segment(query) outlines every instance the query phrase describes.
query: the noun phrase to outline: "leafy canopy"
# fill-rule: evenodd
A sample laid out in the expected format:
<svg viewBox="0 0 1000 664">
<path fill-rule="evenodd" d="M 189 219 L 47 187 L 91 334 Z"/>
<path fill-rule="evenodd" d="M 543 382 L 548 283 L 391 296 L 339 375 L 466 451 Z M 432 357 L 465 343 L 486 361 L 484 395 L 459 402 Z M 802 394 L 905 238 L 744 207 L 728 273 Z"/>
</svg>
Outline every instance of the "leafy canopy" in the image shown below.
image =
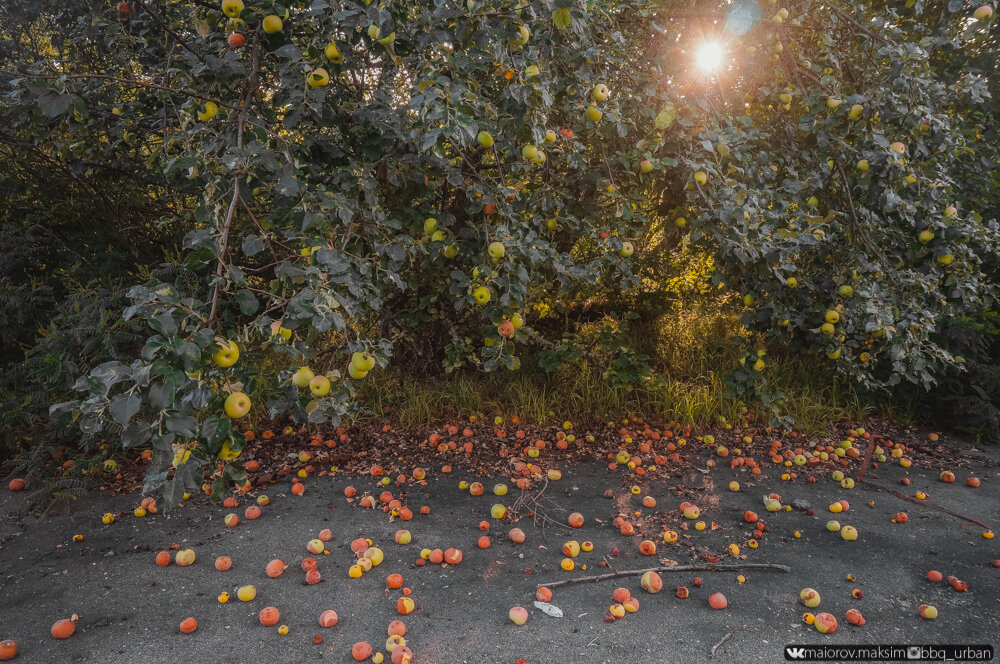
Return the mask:
<svg viewBox="0 0 1000 664">
<path fill-rule="evenodd" d="M 146 488 L 166 482 L 168 502 L 212 477 L 215 493 L 246 478 L 237 456 L 245 441 L 224 400 L 265 381 L 278 382 L 267 414 L 289 411 L 300 423 L 353 417 L 363 352 L 382 368 L 408 348 L 392 345 L 391 330 L 428 328 L 447 340 L 449 366 L 518 370 L 521 348 L 540 349 L 546 369 L 576 357 L 531 320 L 555 292 L 576 300 L 664 290 L 655 273 L 662 257 L 682 247 L 714 256 L 712 283 L 738 291 L 745 304 L 743 323 L 755 333 L 729 379 L 732 389 L 764 400 L 779 415 L 781 396 L 767 389 L 765 344 L 788 345 L 874 388 L 910 382 L 930 387 L 941 370 L 959 363 L 935 334 L 942 323 L 990 307 L 996 287 L 983 267 L 1000 243 L 988 181 L 995 182 L 996 144 L 984 140 L 976 121 L 990 97 L 988 78 L 955 54 L 996 54 L 991 17 L 976 19 L 965 2 L 853 3 L 661 0 L 436 0 L 275 2 L 252 0 L 97 3 L 17 0 L 2 8 L 8 130 L 71 161 L 141 160 L 198 197 L 163 214 L 163 223 L 184 227 L 185 264 L 201 281 L 135 285 L 123 318 L 146 320 L 151 333 L 133 363 L 103 363 L 77 382 L 80 399 L 52 407 L 55 414 L 72 413 L 86 435 L 98 435 L 110 424 L 126 447 L 152 443 L 155 463 Z M 333 383 L 328 393 L 294 385 L 291 374 L 307 364 Z M 705 72 L 695 58 L 706 42 L 721 44 L 721 68 Z M 211 358 L 228 340 L 237 343 L 242 357 L 229 368 Z"/>
</svg>

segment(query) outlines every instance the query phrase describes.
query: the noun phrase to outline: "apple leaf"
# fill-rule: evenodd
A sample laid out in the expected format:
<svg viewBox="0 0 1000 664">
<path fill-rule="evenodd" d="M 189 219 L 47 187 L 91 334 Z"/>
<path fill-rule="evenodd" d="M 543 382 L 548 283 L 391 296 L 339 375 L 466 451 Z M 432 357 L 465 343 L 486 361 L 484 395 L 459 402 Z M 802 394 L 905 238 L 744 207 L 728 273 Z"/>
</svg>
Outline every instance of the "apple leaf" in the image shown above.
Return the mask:
<svg viewBox="0 0 1000 664">
<path fill-rule="evenodd" d="M 141 406 L 141 399 L 138 394 L 134 393 L 128 394 L 118 395 L 110 402 L 109 411 L 114 421 L 123 426 L 127 425 L 132 417 L 138 412 Z"/>
<path fill-rule="evenodd" d="M 151 436 L 150 425 L 144 422 L 130 422 L 123 430 L 121 435 L 122 447 L 127 448 L 137 446 L 145 443 L 149 441 Z"/>
<path fill-rule="evenodd" d="M 241 311 L 245 315 L 251 315 L 259 309 L 259 302 L 256 296 L 250 291 L 246 289 L 242 289 L 236 292 L 235 297 Z"/>
<path fill-rule="evenodd" d="M 165 419 L 165 425 L 168 431 L 188 437 L 195 436 L 197 422 L 193 416 L 183 416 L 175 415 L 169 416 Z"/>
<path fill-rule="evenodd" d="M 142 491 L 144 493 L 148 493 L 154 491 L 164 484 L 167 478 L 169 470 L 167 469 L 159 471 L 154 467 L 151 466 L 144 479 Z"/>
<path fill-rule="evenodd" d="M 555 26 L 559 29 L 564 29 L 570 26 L 572 21 L 571 13 L 568 7 L 553 9 L 552 15 L 552 19 Z"/>
<path fill-rule="evenodd" d="M 186 489 L 184 481 L 176 476 L 165 484 L 163 493 L 164 501 L 168 507 L 179 504 L 182 500 Z M 188 465 L 185 462 L 182 467 Z M 177 470 L 179 475 L 180 469 Z"/>
<path fill-rule="evenodd" d="M 254 256 L 264 249 L 264 242 L 262 238 L 256 235 L 249 235 L 244 240 L 242 244 L 242 250 L 244 254 L 249 257 Z"/>
<path fill-rule="evenodd" d="M 37 101 L 39 107 L 44 114 L 50 119 L 55 118 L 65 113 L 74 101 L 74 95 L 70 94 L 60 94 L 54 91 L 49 91 L 48 93 L 40 96 Z"/>
<path fill-rule="evenodd" d="M 125 365 L 116 361 L 110 361 L 93 368 L 90 373 L 90 376 L 98 380 L 107 388 L 127 378 L 131 375 L 131 370 Z"/>
<path fill-rule="evenodd" d="M 302 55 L 301 50 L 294 44 L 285 44 L 274 51 L 274 53 L 277 57 L 292 60 L 298 60 Z"/>
<path fill-rule="evenodd" d="M 149 403 L 155 409 L 162 410 L 168 408 L 173 401 L 174 393 L 174 387 L 169 381 L 157 381 L 150 386 L 148 393 Z"/>
</svg>

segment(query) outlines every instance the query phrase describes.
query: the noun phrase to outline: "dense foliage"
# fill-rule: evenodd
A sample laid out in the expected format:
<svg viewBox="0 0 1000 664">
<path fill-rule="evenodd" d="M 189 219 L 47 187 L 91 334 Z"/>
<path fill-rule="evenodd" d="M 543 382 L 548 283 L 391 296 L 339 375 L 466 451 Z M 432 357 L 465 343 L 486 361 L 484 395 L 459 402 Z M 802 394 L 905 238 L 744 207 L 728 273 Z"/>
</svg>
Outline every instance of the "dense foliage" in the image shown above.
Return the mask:
<svg viewBox="0 0 1000 664">
<path fill-rule="evenodd" d="M 728 378 L 732 391 L 761 402 L 780 418 L 782 397 L 767 386 L 768 349 L 789 348 L 873 390 L 908 384 L 927 389 L 967 360 L 943 330 L 993 318 L 1000 227 L 997 223 L 997 141 L 991 97 L 997 52 L 992 19 L 975 1 L 861 3 L 662 0 L 502 0 L 278 3 L 273 0 L 77 2 L 13 0 L 0 9 L 5 155 L 18 165 L 4 173 L 5 197 L 17 203 L 4 222 L 17 241 L 37 252 L 45 233 L 76 239 L 50 262 L 19 268 L 23 250 L 5 258 L 11 297 L 25 290 L 33 270 L 67 269 L 72 259 L 131 281 L 122 324 L 146 328 L 130 354 L 125 340 L 75 383 L 76 397 L 52 408 L 92 438 L 119 436 L 126 448 L 151 443 L 155 460 L 148 487 L 168 483 L 168 502 L 200 484 L 209 469 L 217 490 L 244 477 L 236 458 L 245 440 L 236 423 L 245 405 L 226 398 L 270 386 L 267 414 L 290 411 L 298 421 L 336 421 L 355 415 L 357 390 L 372 363 L 420 370 L 517 371 L 526 357 L 548 371 L 597 351 L 609 365 L 609 379 L 633 385 L 656 379 L 645 354 L 628 342 L 629 321 L 654 319 L 669 311 L 677 289 L 677 255 L 710 267 L 699 288 L 742 296 L 746 351 Z M 695 55 L 708 43 L 722 44 L 723 67 L 709 74 Z M 176 263 L 166 279 L 143 272 L 162 252 Z M 18 188 L 20 182 L 59 182 L 74 195 Z M 233 342 L 241 355 L 233 366 L 218 351 Z M 63 207 L 41 212 L 31 201 L 59 201 Z M 969 333 L 982 340 L 993 328 L 981 325 Z M 328 384 L 295 370 L 307 365 Z"/>
</svg>

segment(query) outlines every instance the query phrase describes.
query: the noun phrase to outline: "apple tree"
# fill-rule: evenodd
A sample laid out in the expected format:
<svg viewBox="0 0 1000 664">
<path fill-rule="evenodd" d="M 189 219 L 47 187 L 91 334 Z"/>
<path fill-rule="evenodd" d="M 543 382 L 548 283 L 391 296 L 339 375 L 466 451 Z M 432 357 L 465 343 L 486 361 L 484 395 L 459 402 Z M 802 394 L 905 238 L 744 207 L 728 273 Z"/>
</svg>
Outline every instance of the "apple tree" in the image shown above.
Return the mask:
<svg viewBox="0 0 1000 664">
<path fill-rule="evenodd" d="M 908 381 L 928 386 L 944 367 L 961 363 L 934 336 L 942 322 L 988 307 L 995 289 L 981 265 L 1000 242 L 994 211 L 974 209 L 959 177 L 982 146 L 966 111 L 990 95 L 985 79 L 969 68 L 944 78 L 929 64 L 932 49 L 959 49 L 991 27 L 992 15 L 951 1 L 936 22 L 919 20 L 929 3 L 836 6 L 807 0 L 778 4 L 743 0 L 709 5 L 691 0 L 464 0 L 276 2 L 272 0 L 73 2 L 19 0 L 3 11 L 16 12 L 25 36 L 43 35 L 46 45 L 7 76 L 17 131 L 43 138 L 56 125 L 66 146 L 96 161 L 126 148 L 201 194 L 163 217 L 162 223 L 185 227 L 185 264 L 197 278 L 135 285 L 123 317 L 147 322 L 150 334 L 135 361 L 102 363 L 78 381 L 79 399 L 52 407 L 54 413 L 72 415 L 87 436 L 119 435 L 124 446 L 152 445 L 155 461 L 146 488 L 165 485 L 168 503 L 208 481 L 214 494 L 246 477 L 237 457 L 246 441 L 239 422 L 252 407 L 248 395 L 267 390 L 266 415 L 289 412 L 297 422 L 337 422 L 357 415 L 357 394 L 367 375 L 427 343 L 436 346 L 448 366 L 515 372 L 530 348 L 548 369 L 581 353 L 547 334 L 535 317 L 553 299 L 661 298 L 660 263 L 673 252 L 692 247 L 714 255 L 713 281 L 741 294 L 750 338 L 746 356 L 729 377 L 733 390 L 762 401 L 779 417 L 781 397 L 767 388 L 768 345 L 789 346 L 876 388 Z M 614 360 L 627 367 L 642 360 L 623 346 Z M 648 380 L 649 368 L 625 374 L 635 381 Z"/>
</svg>

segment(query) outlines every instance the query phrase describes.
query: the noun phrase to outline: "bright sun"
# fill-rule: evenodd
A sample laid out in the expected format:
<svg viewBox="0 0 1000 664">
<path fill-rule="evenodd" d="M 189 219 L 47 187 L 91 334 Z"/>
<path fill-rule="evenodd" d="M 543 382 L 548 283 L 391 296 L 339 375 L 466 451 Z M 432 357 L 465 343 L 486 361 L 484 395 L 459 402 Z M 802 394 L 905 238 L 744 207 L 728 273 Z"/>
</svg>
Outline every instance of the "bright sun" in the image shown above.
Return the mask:
<svg viewBox="0 0 1000 664">
<path fill-rule="evenodd" d="M 723 49 L 721 44 L 716 41 L 707 41 L 698 48 L 696 55 L 696 64 L 698 68 L 705 72 L 713 72 L 717 70 L 721 67 L 723 59 Z"/>
</svg>

